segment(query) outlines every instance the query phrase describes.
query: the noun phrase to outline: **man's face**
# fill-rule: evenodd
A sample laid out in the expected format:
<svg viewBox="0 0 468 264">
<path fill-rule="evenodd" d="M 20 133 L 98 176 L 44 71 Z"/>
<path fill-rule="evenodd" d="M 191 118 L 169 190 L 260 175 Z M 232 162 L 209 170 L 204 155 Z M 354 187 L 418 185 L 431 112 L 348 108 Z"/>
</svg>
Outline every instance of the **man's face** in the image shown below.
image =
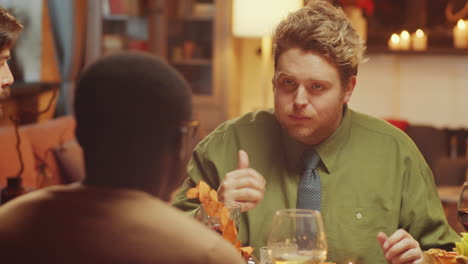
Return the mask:
<svg viewBox="0 0 468 264">
<path fill-rule="evenodd" d="M 8 65 L 8 61 L 10 57 L 10 51 L 9 49 L 5 49 L 0 52 L 0 99 L 8 97 L 9 93 L 6 89 L 9 86 L 13 83 L 14 79 Z"/>
<path fill-rule="evenodd" d="M 278 60 L 277 67 L 273 81 L 274 89 L 275 115 L 284 128 L 285 127 L 290 135 L 297 140 L 305 144 L 317 144 L 330 136 L 338 127 L 341 121 L 343 107 L 349 100 L 352 94 L 356 80 L 354 76 L 347 83 L 344 89 L 341 83 L 339 73 L 336 67 L 324 57 L 314 52 L 306 52 L 298 48 L 291 48 L 280 55 Z"/>
<path fill-rule="evenodd" d="M 7 61 L 9 60 L 10 56 L 10 51 L 9 49 L 5 49 L 0 52 L 0 99 L 4 99 L 9 97 L 10 93 L 8 87 L 12 84 L 14 80 L 8 65 Z M 3 108 L 1 104 L 0 105 L 0 119 L 4 118 L 3 117 Z"/>
</svg>

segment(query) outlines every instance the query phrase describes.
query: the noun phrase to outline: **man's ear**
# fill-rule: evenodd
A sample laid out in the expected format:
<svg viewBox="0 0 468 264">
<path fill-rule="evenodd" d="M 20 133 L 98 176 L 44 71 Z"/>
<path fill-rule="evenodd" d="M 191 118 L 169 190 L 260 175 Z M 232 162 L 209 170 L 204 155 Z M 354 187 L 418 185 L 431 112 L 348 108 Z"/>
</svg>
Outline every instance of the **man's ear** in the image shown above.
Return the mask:
<svg viewBox="0 0 468 264">
<path fill-rule="evenodd" d="M 190 146 L 190 142 L 187 138 L 186 134 L 182 133 L 181 134 L 181 135 L 178 146 L 177 153 L 178 153 L 177 157 L 178 161 L 186 161 L 191 153 L 189 153 Z"/>
<path fill-rule="evenodd" d="M 350 77 L 346 85 L 345 86 L 344 92 L 343 103 L 347 104 L 349 101 L 353 93 L 356 83 L 356 75 L 354 75 Z"/>
<path fill-rule="evenodd" d="M 272 78 L 272 89 L 274 93 L 276 86 L 276 80 L 277 74 L 276 69 L 275 71 Z"/>
</svg>

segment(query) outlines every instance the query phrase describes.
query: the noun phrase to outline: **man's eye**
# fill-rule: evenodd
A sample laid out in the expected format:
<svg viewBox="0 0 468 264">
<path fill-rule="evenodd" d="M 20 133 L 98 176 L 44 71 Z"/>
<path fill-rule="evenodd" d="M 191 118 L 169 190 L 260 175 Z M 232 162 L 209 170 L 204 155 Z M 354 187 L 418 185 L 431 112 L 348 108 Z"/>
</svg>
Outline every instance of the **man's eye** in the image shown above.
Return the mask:
<svg viewBox="0 0 468 264">
<path fill-rule="evenodd" d="M 320 90 L 324 88 L 323 85 L 319 84 L 314 84 L 310 87 L 314 90 Z"/>
<path fill-rule="evenodd" d="M 295 82 L 289 79 L 284 79 L 283 82 L 285 85 L 290 86 L 294 86 L 295 84 Z"/>
</svg>

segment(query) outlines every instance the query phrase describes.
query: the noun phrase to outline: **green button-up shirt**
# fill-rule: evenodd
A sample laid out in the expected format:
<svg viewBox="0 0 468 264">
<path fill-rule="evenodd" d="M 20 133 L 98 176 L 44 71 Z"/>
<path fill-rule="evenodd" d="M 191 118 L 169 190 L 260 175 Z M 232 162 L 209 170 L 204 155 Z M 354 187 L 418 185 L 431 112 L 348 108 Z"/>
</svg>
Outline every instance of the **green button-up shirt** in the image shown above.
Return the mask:
<svg viewBox="0 0 468 264">
<path fill-rule="evenodd" d="M 378 232 L 382 231 L 389 235 L 401 228 L 405 229 L 418 241 L 423 249 L 435 247 L 446 247 L 459 239 L 457 235 L 448 225 L 437 194 L 431 171 L 415 145 L 406 134 L 384 121 L 345 108 L 343 120 L 334 134 L 315 147 L 321 159 L 318 170 L 322 186 L 322 211 L 328 244 L 328 260 L 338 263 L 382 264 L 386 262 L 376 238 Z M 185 192 L 200 180 L 207 182 L 212 188 L 217 189 L 226 174 L 237 167 L 237 152 L 241 149 L 248 153 L 251 167 L 265 177 L 267 183 L 263 201 L 255 208 L 242 214 L 239 236 L 243 244 L 259 248 L 267 244 L 268 231 L 275 211 L 279 209 L 296 207 L 297 191 L 301 176 L 301 161 L 300 157 L 307 146 L 302 144 L 291 138 L 281 126 L 271 111 L 258 111 L 224 123 L 203 140 L 196 148 L 188 169 L 189 177 L 177 194 L 174 205 L 186 211 L 196 211 L 199 205 L 195 199 L 186 199 Z"/>
</svg>

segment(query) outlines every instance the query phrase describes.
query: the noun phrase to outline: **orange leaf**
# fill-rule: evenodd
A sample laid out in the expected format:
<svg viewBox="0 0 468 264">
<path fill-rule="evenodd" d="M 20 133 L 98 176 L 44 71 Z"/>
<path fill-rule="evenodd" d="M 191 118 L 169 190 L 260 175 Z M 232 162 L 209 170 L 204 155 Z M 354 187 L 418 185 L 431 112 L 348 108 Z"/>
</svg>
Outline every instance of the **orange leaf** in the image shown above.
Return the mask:
<svg viewBox="0 0 468 264">
<path fill-rule="evenodd" d="M 237 230 L 235 224 L 233 220 L 229 220 L 228 224 L 224 227 L 223 232 L 223 236 L 224 238 L 232 243 L 233 243 L 236 241 L 237 237 Z"/>
<path fill-rule="evenodd" d="M 228 224 L 229 218 L 229 209 L 223 206 L 220 210 L 219 214 L 221 229 L 223 230 L 226 225 Z"/>
<path fill-rule="evenodd" d="M 215 201 L 207 201 L 203 204 L 205 212 L 211 217 L 214 217 L 219 214 L 219 212 L 221 209 L 223 205 L 222 203 Z"/>
<path fill-rule="evenodd" d="M 205 202 L 210 200 L 210 198 L 209 194 L 211 190 L 211 189 L 209 186 L 209 185 L 202 181 L 200 181 L 197 186 L 199 191 L 199 198 L 202 203 L 206 203 Z"/>
<path fill-rule="evenodd" d="M 254 248 L 250 246 L 246 247 L 241 247 L 240 250 L 244 257 L 247 258 L 251 257 L 254 250 Z"/>
<path fill-rule="evenodd" d="M 186 192 L 186 196 L 191 199 L 196 198 L 200 197 L 199 196 L 199 190 L 196 188 L 192 188 L 190 189 Z"/>
<path fill-rule="evenodd" d="M 209 196 L 212 201 L 218 201 L 217 192 L 215 190 L 212 190 L 209 192 Z"/>
<path fill-rule="evenodd" d="M 242 246 L 240 240 L 237 240 L 235 244 L 234 243 L 234 247 L 240 251 Z"/>
</svg>

